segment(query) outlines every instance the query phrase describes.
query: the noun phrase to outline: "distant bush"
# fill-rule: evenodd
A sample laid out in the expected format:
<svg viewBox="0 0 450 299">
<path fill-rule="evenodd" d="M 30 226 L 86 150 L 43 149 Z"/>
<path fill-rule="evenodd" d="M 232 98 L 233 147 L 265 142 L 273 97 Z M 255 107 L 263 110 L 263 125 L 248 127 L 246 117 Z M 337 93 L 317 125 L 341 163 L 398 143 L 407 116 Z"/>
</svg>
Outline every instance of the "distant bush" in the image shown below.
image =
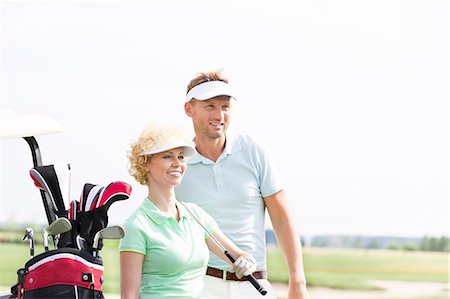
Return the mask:
<svg viewBox="0 0 450 299">
<path fill-rule="evenodd" d="M 407 243 L 403 246 L 403 250 L 408 251 L 416 251 L 418 248 L 416 244 L 412 243 Z"/>
<path fill-rule="evenodd" d="M 397 243 L 396 242 L 388 244 L 387 249 L 392 250 L 398 250 L 402 247 Z"/>
<path fill-rule="evenodd" d="M 443 236 L 439 238 L 435 237 L 431 237 L 425 236 L 422 240 L 422 241 L 419 248 L 423 251 L 449 252 L 450 248 L 450 240 L 447 236 Z"/>
</svg>

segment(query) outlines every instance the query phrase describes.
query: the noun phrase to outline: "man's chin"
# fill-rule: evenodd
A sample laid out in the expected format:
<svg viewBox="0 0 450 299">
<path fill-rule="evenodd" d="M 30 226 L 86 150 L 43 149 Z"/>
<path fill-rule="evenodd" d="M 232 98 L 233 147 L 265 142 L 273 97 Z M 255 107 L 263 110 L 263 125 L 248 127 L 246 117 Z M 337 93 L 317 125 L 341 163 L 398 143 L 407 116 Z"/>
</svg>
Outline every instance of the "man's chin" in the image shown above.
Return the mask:
<svg viewBox="0 0 450 299">
<path fill-rule="evenodd" d="M 219 132 L 215 131 L 217 132 L 210 132 L 208 133 L 208 137 L 211 139 L 218 139 L 224 137 L 224 133 L 223 131 Z"/>
</svg>

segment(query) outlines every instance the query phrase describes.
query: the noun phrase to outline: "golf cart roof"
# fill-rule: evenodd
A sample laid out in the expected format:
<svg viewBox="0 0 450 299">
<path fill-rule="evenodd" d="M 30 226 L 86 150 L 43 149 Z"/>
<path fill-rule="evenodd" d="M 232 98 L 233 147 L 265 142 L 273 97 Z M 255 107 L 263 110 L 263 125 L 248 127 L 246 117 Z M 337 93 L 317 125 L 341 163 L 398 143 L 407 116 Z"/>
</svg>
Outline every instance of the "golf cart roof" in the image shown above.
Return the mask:
<svg viewBox="0 0 450 299">
<path fill-rule="evenodd" d="M 55 133 L 64 131 L 62 128 L 55 120 L 48 116 L 39 114 L 17 114 L 10 110 L 0 110 L 0 139 L 5 139 L 25 137 L 48 134 Z"/>
</svg>

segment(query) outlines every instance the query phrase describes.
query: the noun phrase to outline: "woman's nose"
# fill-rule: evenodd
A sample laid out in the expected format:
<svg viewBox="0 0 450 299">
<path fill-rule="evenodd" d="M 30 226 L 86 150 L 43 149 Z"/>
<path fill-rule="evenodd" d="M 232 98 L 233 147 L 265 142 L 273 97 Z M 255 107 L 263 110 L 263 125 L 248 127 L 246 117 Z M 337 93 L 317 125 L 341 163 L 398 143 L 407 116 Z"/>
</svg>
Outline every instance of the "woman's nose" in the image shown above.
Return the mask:
<svg viewBox="0 0 450 299">
<path fill-rule="evenodd" d="M 173 160 L 173 164 L 176 165 L 181 165 L 181 160 L 179 158 L 175 157 Z"/>
</svg>

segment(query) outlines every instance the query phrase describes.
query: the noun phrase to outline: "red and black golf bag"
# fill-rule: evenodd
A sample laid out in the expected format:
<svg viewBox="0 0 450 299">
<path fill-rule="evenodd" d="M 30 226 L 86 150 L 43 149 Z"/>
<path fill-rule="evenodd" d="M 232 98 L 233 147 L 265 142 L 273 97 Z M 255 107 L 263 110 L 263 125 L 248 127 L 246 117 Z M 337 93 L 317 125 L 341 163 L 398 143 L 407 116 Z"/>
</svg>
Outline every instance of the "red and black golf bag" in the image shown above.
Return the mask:
<svg viewBox="0 0 450 299">
<path fill-rule="evenodd" d="M 53 224 L 60 222 L 69 222 L 64 231 L 54 232 L 54 239 L 55 249 L 44 252 L 30 259 L 25 266 L 17 271 L 18 277 L 17 284 L 11 288 L 11 299 L 20 298 L 38 299 L 45 298 L 75 298 L 79 299 L 86 298 L 104 298 L 102 291 L 103 275 L 103 259 L 97 254 L 102 247 L 102 243 L 100 238 L 101 232 L 114 227 L 107 227 L 108 221 L 108 216 L 107 212 L 112 203 L 129 198 L 131 191 L 131 185 L 118 181 L 102 186 L 91 184 L 85 184 L 79 201 L 71 201 L 68 209 L 66 209 L 64 197 L 59 186 L 59 176 L 53 165 L 35 167 L 31 169 L 30 174 L 35 184 L 48 198 L 45 202 L 52 214 Z M 123 237 L 123 228 L 122 234 L 115 239 Z"/>
<path fill-rule="evenodd" d="M 18 283 L 11 290 L 12 295 L 11 298 L 28 298 L 32 299 L 49 298 L 104 298 L 102 291 L 103 273 L 103 265 L 101 257 L 94 258 L 90 253 L 74 248 L 60 248 L 58 249 L 45 252 L 29 260 L 26 264 L 24 268 L 18 270 Z"/>
</svg>

